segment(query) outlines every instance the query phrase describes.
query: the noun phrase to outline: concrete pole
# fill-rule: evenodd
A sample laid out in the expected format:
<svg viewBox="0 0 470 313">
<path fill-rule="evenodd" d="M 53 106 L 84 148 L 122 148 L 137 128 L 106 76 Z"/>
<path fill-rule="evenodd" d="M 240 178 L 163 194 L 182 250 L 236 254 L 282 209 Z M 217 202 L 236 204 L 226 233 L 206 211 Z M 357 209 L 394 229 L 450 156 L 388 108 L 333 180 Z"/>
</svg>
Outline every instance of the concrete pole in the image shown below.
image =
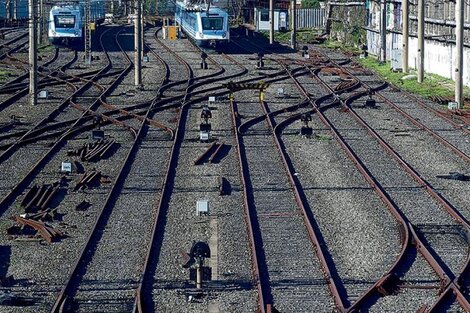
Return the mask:
<svg viewBox="0 0 470 313">
<path fill-rule="evenodd" d="M 135 86 L 140 86 L 141 84 L 141 46 L 141 19 L 142 21 L 141 13 L 142 15 L 141 6 L 141 0 L 137 0 L 135 3 L 135 8 L 134 31 L 134 46 L 135 50 L 134 57 L 134 62 L 135 82 Z"/>
<path fill-rule="evenodd" d="M 386 26 L 387 22 L 386 15 L 387 17 L 386 10 L 386 0 L 382 0 L 380 6 L 381 14 L 380 23 L 381 21 L 380 32 L 380 41 L 381 39 L 380 48 L 380 62 L 386 62 Z"/>
<path fill-rule="evenodd" d="M 36 17 L 36 4 L 34 0 L 29 0 L 29 75 L 30 84 L 29 89 L 29 97 L 31 105 L 37 105 L 37 40 Z"/>
<path fill-rule="evenodd" d="M 296 34 L 297 30 L 296 23 L 296 0 L 291 0 L 291 26 L 291 48 L 295 50 L 296 50 Z"/>
<path fill-rule="evenodd" d="M 456 57 L 455 80 L 455 102 L 457 102 L 459 109 L 463 108 L 464 101 L 463 100 L 463 51 L 464 29 L 464 7 L 465 5 L 464 0 L 456 0 L 456 7 L 455 11 L 456 17 L 455 16 L 456 26 Z"/>
<path fill-rule="evenodd" d="M 270 30 L 270 44 L 271 46 L 274 42 L 274 0 L 269 0 L 269 12 Z"/>
<path fill-rule="evenodd" d="M 113 14 L 114 14 L 114 0 L 111 0 L 110 7 L 110 13 Z"/>
<path fill-rule="evenodd" d="M 141 61 L 143 60 L 144 52 L 144 44 L 145 40 L 144 36 L 145 36 L 144 30 L 145 24 L 145 18 L 144 5 L 142 0 L 141 2 L 141 16 L 142 14 L 141 23 Z"/>
<path fill-rule="evenodd" d="M 43 27 L 44 23 L 43 18 L 44 11 L 43 8 L 43 0 L 40 0 L 39 3 L 39 11 L 38 9 L 39 14 L 38 19 L 39 19 L 38 24 L 38 41 L 41 45 L 43 42 Z"/>
<path fill-rule="evenodd" d="M 417 79 L 419 83 L 422 83 L 424 78 L 424 0 L 418 0 L 418 75 Z"/>
<path fill-rule="evenodd" d="M 402 31 L 403 33 L 402 42 L 403 46 L 402 55 L 402 69 L 404 73 L 408 73 L 409 70 L 408 65 L 409 40 L 409 0 L 403 0 L 402 4 L 403 16 L 403 27 Z"/>
</svg>

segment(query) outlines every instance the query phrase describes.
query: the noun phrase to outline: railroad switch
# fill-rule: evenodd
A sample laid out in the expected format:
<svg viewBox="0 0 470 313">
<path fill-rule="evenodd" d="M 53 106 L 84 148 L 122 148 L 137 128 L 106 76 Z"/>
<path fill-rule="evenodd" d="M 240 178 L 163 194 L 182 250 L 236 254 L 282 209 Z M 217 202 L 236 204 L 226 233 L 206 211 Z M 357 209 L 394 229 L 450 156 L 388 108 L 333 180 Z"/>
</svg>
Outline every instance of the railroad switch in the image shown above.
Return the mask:
<svg viewBox="0 0 470 313">
<path fill-rule="evenodd" d="M 211 125 L 208 121 L 211 117 L 212 119 L 212 114 L 208 106 L 204 105 L 202 109 L 201 115 L 201 119 L 204 121 L 200 124 L 200 141 L 202 142 L 206 142 L 210 140 L 211 138 Z"/>
<path fill-rule="evenodd" d="M 264 54 L 261 52 L 260 52 L 256 55 L 258 55 L 257 68 L 262 69 L 260 68 L 264 68 L 264 59 L 263 61 Z"/>
<path fill-rule="evenodd" d="M 183 252 L 182 253 L 184 260 L 183 268 L 189 268 L 190 280 L 195 281 L 196 285 L 196 289 L 199 290 L 202 288 L 202 283 L 205 279 L 206 281 L 211 280 L 212 270 L 210 267 L 205 265 L 205 260 L 211 257 L 211 253 L 209 245 L 205 242 L 200 241 L 193 244 L 191 248 L 189 253 Z"/>
<path fill-rule="evenodd" d="M 302 57 L 307 58 L 309 58 L 308 47 L 309 46 L 303 46 L 302 51 Z"/>
<path fill-rule="evenodd" d="M 301 126 L 300 134 L 301 136 L 309 138 L 310 137 L 313 135 L 313 131 L 312 129 L 308 124 L 312 119 L 312 118 L 310 113 L 303 113 L 301 116 L 301 120 L 303 124 L 302 128 Z"/>
<path fill-rule="evenodd" d="M 367 100 L 366 98 L 365 107 L 370 108 L 376 108 L 376 102 L 374 98 L 373 100 L 373 96 L 374 92 L 370 90 L 369 91 L 368 93 L 369 97 Z"/>
<path fill-rule="evenodd" d="M 208 66 L 206 60 L 208 56 L 206 52 L 203 51 L 201 54 L 201 63 L 200 65 L 201 69 L 208 69 Z"/>
</svg>

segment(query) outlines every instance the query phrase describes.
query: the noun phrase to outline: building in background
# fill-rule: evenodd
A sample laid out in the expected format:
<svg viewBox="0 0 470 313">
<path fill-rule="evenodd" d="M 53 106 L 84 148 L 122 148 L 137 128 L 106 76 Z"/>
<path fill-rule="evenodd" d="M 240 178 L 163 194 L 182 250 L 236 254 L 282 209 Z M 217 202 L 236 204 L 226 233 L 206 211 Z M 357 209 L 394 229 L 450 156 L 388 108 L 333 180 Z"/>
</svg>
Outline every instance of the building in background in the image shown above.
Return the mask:
<svg viewBox="0 0 470 313">
<path fill-rule="evenodd" d="M 425 46 L 424 51 L 425 55 L 424 70 L 429 73 L 433 73 L 450 79 L 454 79 L 454 71 L 456 58 L 455 45 L 455 2 L 447 0 L 437 0 L 432 2 L 425 0 Z M 387 45 L 386 54 L 388 61 L 392 55 L 394 55 L 402 49 L 402 26 L 403 22 L 402 13 L 402 0 L 393 0 L 387 2 Z M 367 45 L 370 54 L 379 55 L 380 51 L 380 2 L 368 0 L 366 1 L 367 17 L 366 23 L 367 37 Z M 418 48 L 417 31 L 418 27 L 417 18 L 418 14 L 417 9 L 417 0 L 412 0 L 409 5 L 410 15 L 410 29 L 408 61 L 410 68 L 417 68 L 418 56 Z M 463 80 L 465 85 L 470 86 L 470 2 L 466 0 L 464 11 L 465 11 L 464 42 L 464 63 Z"/>
</svg>

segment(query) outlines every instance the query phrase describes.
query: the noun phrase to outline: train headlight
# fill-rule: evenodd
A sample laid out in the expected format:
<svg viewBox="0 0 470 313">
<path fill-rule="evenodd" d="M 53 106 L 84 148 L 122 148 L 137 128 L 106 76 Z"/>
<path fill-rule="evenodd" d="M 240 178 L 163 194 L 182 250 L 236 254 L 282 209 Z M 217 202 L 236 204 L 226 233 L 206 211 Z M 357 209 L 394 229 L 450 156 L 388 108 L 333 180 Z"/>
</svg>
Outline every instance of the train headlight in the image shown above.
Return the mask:
<svg viewBox="0 0 470 313">
<path fill-rule="evenodd" d="M 225 30 L 222 34 L 222 38 L 225 38 L 226 36 L 226 34 Z"/>
</svg>

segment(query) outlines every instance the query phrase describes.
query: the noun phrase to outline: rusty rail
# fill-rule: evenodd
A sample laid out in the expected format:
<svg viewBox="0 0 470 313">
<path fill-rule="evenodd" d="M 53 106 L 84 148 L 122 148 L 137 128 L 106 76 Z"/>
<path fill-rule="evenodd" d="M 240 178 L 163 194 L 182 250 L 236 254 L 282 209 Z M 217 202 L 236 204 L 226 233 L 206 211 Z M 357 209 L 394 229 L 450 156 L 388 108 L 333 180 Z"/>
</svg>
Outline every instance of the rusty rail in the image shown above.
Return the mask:
<svg viewBox="0 0 470 313">
<path fill-rule="evenodd" d="M 419 237 L 414 231 L 413 227 L 407 220 L 403 214 L 391 201 L 387 201 L 387 205 L 392 212 L 395 217 L 400 217 L 398 220 L 401 225 L 410 233 L 418 250 L 423 256 L 443 282 L 451 286 L 451 288 L 457 295 L 458 300 L 465 309 L 470 309 L 468 302 L 463 295 L 456 284 L 448 278 L 453 275 L 445 270 L 422 243 Z M 466 223 L 459 213 L 455 212 L 442 197 L 434 192 L 418 175 L 417 179 L 424 185 L 425 189 L 438 199 L 442 200 L 441 204 L 445 207 L 452 216 L 458 221 Z M 370 296 L 374 290 L 378 292 L 377 283 L 371 289 L 354 303 L 347 311 L 358 309 L 360 303 Z M 371 186 L 377 191 L 380 190 L 379 194 L 383 200 L 385 195 L 388 200 L 388 196 L 382 187 L 377 187 L 379 186 L 378 182 L 370 181 L 375 183 Z M 318 111 L 323 122 L 332 129 L 334 128 L 321 111 Z M 411 175 L 415 175 L 418 173 L 413 172 L 407 164 L 401 162 L 401 164 Z M 344 146 L 349 151 L 347 155 L 352 155 L 353 151 L 344 141 Z M 362 168 L 361 173 L 372 178 L 365 167 Z M 382 139 L 377 138 L 387 150 L 391 149 Z M 334 91 L 328 85 L 318 78 L 321 83 L 334 94 Z M 343 139 L 335 129 L 335 137 L 343 142 Z M 396 266 L 404 254 L 404 248 L 395 264 Z M 317 110 L 320 108 L 314 102 L 314 106 Z M 297 82 L 298 87 L 303 90 L 303 87 Z M 313 74 L 317 77 L 319 69 Z M 397 157 L 398 156 L 394 151 L 389 151 L 393 156 L 394 152 Z M 396 271 L 395 265 L 392 269 Z M 468 267 L 468 261 L 465 267 Z M 371 128 L 367 125 L 367 129 Z M 372 129 L 372 133 L 376 133 Z M 391 269 L 388 273 L 392 273 Z"/>
</svg>

